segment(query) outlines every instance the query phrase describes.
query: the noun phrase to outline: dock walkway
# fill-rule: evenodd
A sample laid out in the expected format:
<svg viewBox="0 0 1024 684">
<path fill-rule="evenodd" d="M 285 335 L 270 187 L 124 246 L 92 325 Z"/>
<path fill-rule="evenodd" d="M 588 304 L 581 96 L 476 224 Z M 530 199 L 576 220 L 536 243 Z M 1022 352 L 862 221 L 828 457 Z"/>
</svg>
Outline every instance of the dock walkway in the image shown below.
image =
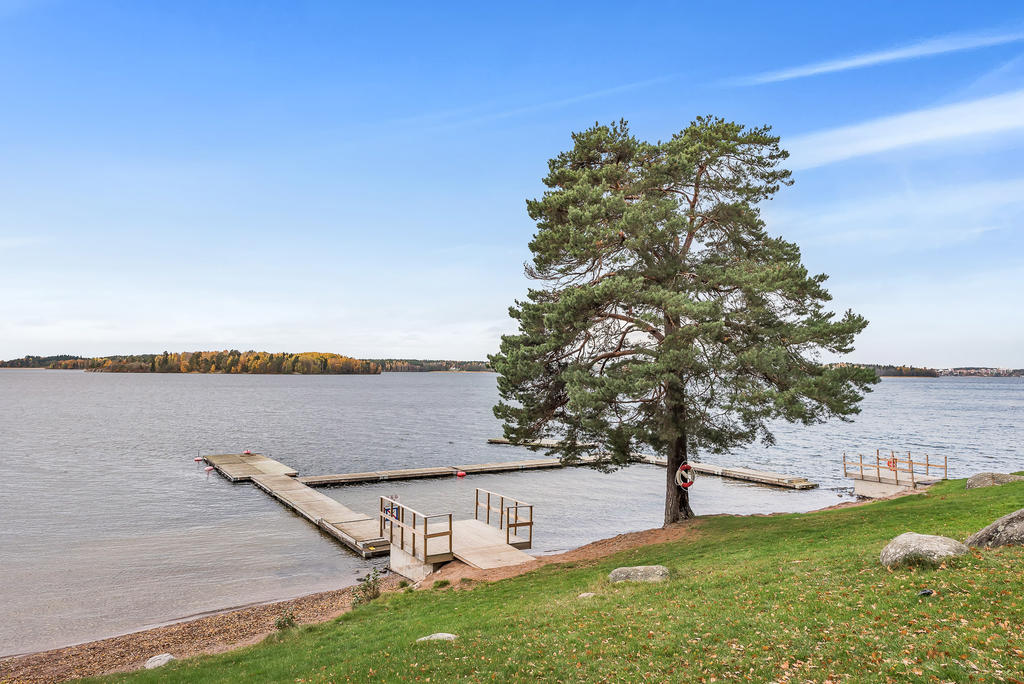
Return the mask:
<svg viewBox="0 0 1024 684">
<path fill-rule="evenodd" d="M 703 474 L 773 486 L 802 490 L 816 488 L 817 484 L 802 477 L 752 469 L 745 467 L 730 467 L 698 462 L 689 463 L 695 472 Z M 633 454 L 638 462 L 666 467 L 667 459 L 641 454 Z M 553 440 L 540 440 L 526 443 L 522 446 L 541 448 L 553 448 L 558 446 L 560 442 Z M 533 467 L 561 467 L 565 466 L 557 459 L 541 459 L 530 463 L 545 463 L 546 465 Z M 503 438 L 490 438 L 487 443 L 498 445 L 511 445 L 510 440 Z M 573 465 L 587 465 L 585 460 Z M 582 446 L 594 446 L 586 444 Z"/>
<path fill-rule="evenodd" d="M 296 478 L 297 471 L 283 464 L 258 454 L 242 454 L 238 455 L 213 455 L 204 457 L 206 461 L 231 482 L 251 482 L 290 509 L 365 558 L 387 554 L 389 550 L 389 543 L 381 536 L 377 517 L 352 510 L 330 497 L 316 491 Z"/>
<path fill-rule="evenodd" d="M 336 500 L 317 491 L 313 487 L 455 476 L 461 473 L 475 474 L 563 468 L 567 466 L 555 457 L 536 459 L 299 477 L 295 469 L 261 454 L 243 453 L 204 456 L 204 460 L 232 483 L 250 482 L 364 558 L 388 554 L 392 548 L 391 527 L 385 536 L 384 510 L 372 515 L 352 510 Z M 524 562 L 531 557 L 520 550 L 529 547 L 532 540 L 532 507 L 520 502 L 513 504 L 531 512 L 530 540 L 521 539 L 515 535 L 525 523 L 514 522 L 504 536 L 489 525 L 492 516 L 486 515 L 486 521 L 472 520 L 448 521 L 447 533 L 449 545 L 443 553 L 459 558 L 476 567 L 488 568 Z M 690 463 L 695 472 L 772 486 L 810 490 L 818 485 L 804 478 L 741 467 L 726 467 L 703 463 Z M 665 459 L 637 454 L 637 461 L 665 467 Z M 500 530 L 504 516 L 510 513 L 502 499 L 501 509 L 495 509 Z M 536 446 L 555 447 L 555 442 L 542 442 Z M 490 443 L 508 443 L 496 438 Z M 586 465 L 585 460 L 571 465 Z M 421 563 L 436 559 L 422 558 Z"/>
</svg>

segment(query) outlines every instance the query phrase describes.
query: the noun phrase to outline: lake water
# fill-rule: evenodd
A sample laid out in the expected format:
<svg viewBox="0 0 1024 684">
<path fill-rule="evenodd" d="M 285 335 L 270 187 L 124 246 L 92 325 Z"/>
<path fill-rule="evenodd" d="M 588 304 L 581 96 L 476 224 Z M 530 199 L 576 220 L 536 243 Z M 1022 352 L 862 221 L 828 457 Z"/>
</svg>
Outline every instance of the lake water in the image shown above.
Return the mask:
<svg viewBox="0 0 1024 684">
<path fill-rule="evenodd" d="M 231 484 L 192 461 L 198 453 L 263 452 L 310 475 L 536 457 L 529 450 L 485 444 L 502 431 L 490 411 L 498 396 L 492 374 L 385 374 L 378 376 L 260 376 L 99 374 L 69 371 L 0 370 L 0 655 L 39 650 L 117 634 L 200 613 L 346 586 L 366 571 L 367 564 L 249 484 Z M 751 466 L 803 475 L 823 486 L 801 493 L 702 476 L 691 491 L 697 514 L 806 511 L 849 499 L 850 486 L 841 478 L 841 453 L 890 448 L 949 458 L 951 478 L 986 470 L 1024 470 L 1024 384 L 1018 379 L 949 379 L 885 379 L 866 400 L 857 422 L 808 427 L 781 425 L 774 448 L 754 447 L 714 462 Z M 358 511 L 375 512 L 378 496 L 392 494 L 422 510 L 472 516 L 473 488 L 483 486 L 536 504 L 535 554 L 562 550 L 616 534 L 660 525 L 665 471 L 653 466 L 637 466 L 609 475 L 580 468 L 321 489 Z"/>
</svg>

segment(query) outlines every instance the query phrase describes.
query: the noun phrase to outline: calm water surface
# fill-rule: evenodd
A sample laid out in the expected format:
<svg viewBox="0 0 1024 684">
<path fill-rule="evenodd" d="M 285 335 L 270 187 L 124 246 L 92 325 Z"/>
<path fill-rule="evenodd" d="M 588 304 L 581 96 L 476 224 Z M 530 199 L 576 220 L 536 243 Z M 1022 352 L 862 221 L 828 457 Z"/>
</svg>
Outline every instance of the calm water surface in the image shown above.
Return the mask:
<svg viewBox="0 0 1024 684">
<path fill-rule="evenodd" d="M 386 374 L 379 376 L 253 376 L 97 374 L 70 371 L 0 370 L 0 655 L 38 650 L 121 633 L 204 612 L 350 585 L 367 565 L 251 485 L 233 485 L 206 473 L 191 460 L 198 453 L 261 451 L 309 475 L 530 458 L 529 450 L 485 444 L 501 430 L 490 410 L 497 397 L 493 374 Z M 856 421 L 808 428 L 780 425 L 775 448 L 752 448 L 715 462 L 757 466 L 806 476 L 823 486 L 808 492 L 777 490 L 704 476 L 691 491 L 697 513 L 803 511 L 830 505 L 850 496 L 839 465 L 840 453 L 892 448 L 950 457 L 951 476 L 1024 469 L 1024 384 L 1016 379 L 894 379 L 881 382 Z M 638 465 L 609 476 L 584 469 L 472 476 L 462 480 L 429 480 L 321 490 L 359 510 L 373 512 L 380 494 L 395 494 L 421 510 L 472 515 L 473 487 L 491 488 L 536 504 L 535 552 L 551 552 L 660 523 L 664 470 Z"/>
</svg>

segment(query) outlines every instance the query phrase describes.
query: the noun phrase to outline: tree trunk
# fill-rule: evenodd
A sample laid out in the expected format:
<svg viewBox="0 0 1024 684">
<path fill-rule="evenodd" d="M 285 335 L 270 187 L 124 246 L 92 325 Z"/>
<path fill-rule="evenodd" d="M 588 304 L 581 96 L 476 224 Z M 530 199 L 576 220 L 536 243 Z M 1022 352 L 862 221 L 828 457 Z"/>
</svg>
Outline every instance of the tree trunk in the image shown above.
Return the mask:
<svg viewBox="0 0 1024 684">
<path fill-rule="evenodd" d="M 676 484 L 675 479 L 676 472 L 682 464 L 687 463 L 687 451 L 685 434 L 681 434 L 674 439 L 667 455 L 665 512 L 664 513 L 664 525 L 695 517 L 694 513 L 689 504 L 688 489 L 683 488 Z"/>
</svg>

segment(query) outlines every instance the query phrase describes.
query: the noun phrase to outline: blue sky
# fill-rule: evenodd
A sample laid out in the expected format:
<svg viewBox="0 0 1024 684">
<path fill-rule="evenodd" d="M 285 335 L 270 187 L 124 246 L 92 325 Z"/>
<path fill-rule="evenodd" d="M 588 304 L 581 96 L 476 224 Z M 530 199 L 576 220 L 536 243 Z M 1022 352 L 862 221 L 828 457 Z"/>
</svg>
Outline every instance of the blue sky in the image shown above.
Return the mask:
<svg viewBox="0 0 1024 684">
<path fill-rule="evenodd" d="M 361 356 L 479 358 L 496 350 L 499 335 L 512 329 L 506 308 L 529 286 L 521 271 L 533 230 L 523 200 L 539 195 L 547 160 L 570 145 L 569 132 L 625 117 L 640 138 L 666 138 L 707 112 L 752 125 L 771 124 L 791 152 L 796 183 L 763 209 L 771 231 L 800 243 L 809 269 L 828 273 L 837 310 L 851 307 L 871 320 L 853 360 L 934 365 L 1024 365 L 1024 6 L 1014 3 L 923 3 L 732 3 L 727 11 L 706 3 L 567 4 L 264 2 L 63 2 L 59 0 L 0 0 L 0 358 L 53 353 L 102 354 L 221 348 L 333 351 Z"/>
</svg>

